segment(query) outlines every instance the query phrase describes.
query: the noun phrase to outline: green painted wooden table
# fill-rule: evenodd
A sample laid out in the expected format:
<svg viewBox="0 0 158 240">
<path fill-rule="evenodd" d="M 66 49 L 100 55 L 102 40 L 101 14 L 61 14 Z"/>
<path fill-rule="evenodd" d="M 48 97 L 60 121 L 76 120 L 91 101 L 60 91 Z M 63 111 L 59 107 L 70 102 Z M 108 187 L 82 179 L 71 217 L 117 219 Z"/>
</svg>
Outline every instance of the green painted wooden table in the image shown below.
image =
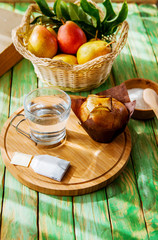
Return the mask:
<svg viewBox="0 0 158 240">
<path fill-rule="evenodd" d="M 143 240 L 150 239 L 154 240 L 158 239 L 158 130 L 158 120 L 154 117 L 152 120 L 140 121 L 131 119 L 128 125 L 132 136 L 132 150 L 128 164 L 120 176 L 112 183 L 105 188 L 93 193 L 81 196 L 71 197 L 59 197 L 42 194 L 29 189 L 17 181 L 6 169 L 1 158 L 0 163 L 0 207 L 1 211 L 0 220 L 0 232 L 2 240 L 19 239 L 38 239 L 69 240 L 74 239 L 78 240 L 123 239 L 139 239 Z M 130 26 L 128 41 L 122 52 L 115 61 L 109 79 L 100 87 L 90 92 L 94 93 L 95 93 L 119 84 L 128 79 L 138 77 L 149 79 L 158 82 L 158 26 L 157 9 L 155 5 L 143 5 L 129 4 L 129 9 L 128 22 Z M 34 72 L 32 64 L 28 61 L 23 59 L 9 71 L 0 78 L 0 129 L 9 116 L 22 105 L 25 94 L 42 84 L 38 81 Z M 26 9 L 29 3 L 17 3 L 13 5 L 4 3 L 0 3 L 0 7 L 23 13 Z M 87 95 L 89 92 L 83 92 L 77 94 Z M 119 8 L 120 4 L 114 4 L 115 8 Z"/>
</svg>

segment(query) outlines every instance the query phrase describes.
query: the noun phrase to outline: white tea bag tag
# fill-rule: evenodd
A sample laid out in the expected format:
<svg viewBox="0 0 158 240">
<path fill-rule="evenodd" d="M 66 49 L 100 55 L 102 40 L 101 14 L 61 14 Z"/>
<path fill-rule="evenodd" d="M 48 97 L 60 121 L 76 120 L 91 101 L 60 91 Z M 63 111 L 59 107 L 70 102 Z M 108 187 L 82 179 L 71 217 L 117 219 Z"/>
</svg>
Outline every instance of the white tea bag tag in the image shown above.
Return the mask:
<svg viewBox="0 0 158 240">
<path fill-rule="evenodd" d="M 30 155 L 18 152 L 15 152 L 13 157 L 12 158 L 10 163 L 16 165 L 25 166 L 23 167 L 28 167 L 32 157 L 32 155 Z"/>
<path fill-rule="evenodd" d="M 32 161 L 30 165 L 33 170 L 37 173 L 44 176 L 51 178 L 58 181 L 61 181 L 63 177 L 70 165 L 70 162 L 53 156 L 47 155 L 36 155 L 32 160 Z"/>
</svg>

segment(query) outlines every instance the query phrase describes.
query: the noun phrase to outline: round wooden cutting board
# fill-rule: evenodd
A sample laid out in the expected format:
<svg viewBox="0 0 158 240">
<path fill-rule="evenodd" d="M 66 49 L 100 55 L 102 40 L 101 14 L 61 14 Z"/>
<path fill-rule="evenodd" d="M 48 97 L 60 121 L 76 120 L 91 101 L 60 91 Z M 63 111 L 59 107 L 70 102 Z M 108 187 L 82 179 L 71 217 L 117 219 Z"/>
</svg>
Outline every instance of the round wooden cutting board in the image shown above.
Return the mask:
<svg viewBox="0 0 158 240">
<path fill-rule="evenodd" d="M 65 143 L 55 148 L 43 148 L 39 147 L 31 140 L 16 131 L 16 130 L 10 123 L 11 120 L 16 114 L 23 113 L 23 108 L 19 108 L 7 121 L 2 130 L 1 137 L 1 149 L 3 161 L 7 168 L 15 178 L 23 184 L 32 189 L 40 192 L 48 194 L 65 196 L 80 195 L 95 191 L 105 186 L 116 178 L 124 168 L 128 160 L 131 149 L 131 138 L 127 126 L 124 132 L 117 137 L 110 144 L 99 143 L 92 140 L 80 125 L 78 120 L 74 113 L 71 111 L 70 117 L 67 124 L 67 137 Z M 70 161 L 70 167 L 60 183 L 50 178 L 38 174 L 33 171 L 30 166 L 28 167 L 17 166 L 10 163 L 12 157 L 15 152 L 17 152 L 34 155 L 46 154 L 58 157 L 65 160 Z M 26 131 L 30 131 L 26 121 L 21 123 L 20 128 Z M 15 125 L 19 118 L 19 117 L 15 119 Z"/>
</svg>

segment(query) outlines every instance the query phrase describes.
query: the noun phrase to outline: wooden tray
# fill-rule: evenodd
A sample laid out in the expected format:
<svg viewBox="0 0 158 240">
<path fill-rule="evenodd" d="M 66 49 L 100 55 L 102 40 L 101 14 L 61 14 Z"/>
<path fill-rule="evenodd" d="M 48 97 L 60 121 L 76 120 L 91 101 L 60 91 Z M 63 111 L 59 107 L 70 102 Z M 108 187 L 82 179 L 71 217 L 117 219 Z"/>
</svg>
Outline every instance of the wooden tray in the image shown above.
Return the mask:
<svg viewBox="0 0 158 240">
<path fill-rule="evenodd" d="M 128 160 L 131 149 L 131 137 L 128 128 L 125 129 L 124 133 L 115 138 L 114 141 L 108 144 L 98 143 L 91 139 L 87 134 L 83 128 L 79 125 L 78 120 L 74 113 L 71 111 L 70 117 L 67 124 L 67 138 L 65 144 L 62 145 L 55 148 L 39 148 L 34 142 L 17 132 L 15 128 L 9 124 L 12 118 L 12 117 L 19 113 L 23 113 L 23 108 L 19 108 L 7 121 L 2 129 L 1 138 L 1 149 L 3 161 L 7 168 L 14 177 L 23 184 L 32 189 L 43 193 L 56 195 L 69 196 L 86 194 L 97 190 L 105 186 L 116 178 L 124 168 Z M 63 159 L 70 161 L 71 166 L 60 183 L 56 181 L 38 174 L 33 171 L 30 167 L 17 166 L 10 163 L 12 157 L 15 152 L 19 152 L 33 155 L 46 154 L 57 156 Z M 23 130 L 28 131 L 28 126 L 26 120 L 20 126 Z"/>
</svg>

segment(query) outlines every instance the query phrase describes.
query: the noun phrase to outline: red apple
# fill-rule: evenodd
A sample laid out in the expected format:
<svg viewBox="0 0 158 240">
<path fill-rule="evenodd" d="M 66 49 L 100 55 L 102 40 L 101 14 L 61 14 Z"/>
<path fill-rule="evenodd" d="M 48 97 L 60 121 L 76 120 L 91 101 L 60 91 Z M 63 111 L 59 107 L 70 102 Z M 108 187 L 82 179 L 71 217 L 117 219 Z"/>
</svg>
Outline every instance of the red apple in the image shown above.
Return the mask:
<svg viewBox="0 0 158 240">
<path fill-rule="evenodd" d="M 28 45 L 28 50 L 32 53 L 38 57 L 48 58 L 52 58 L 57 52 L 58 48 L 57 40 L 55 36 L 45 27 L 41 25 L 36 25 L 38 26 L 35 26 L 29 38 Z"/>
<path fill-rule="evenodd" d="M 71 21 L 68 21 L 60 27 L 58 31 L 57 37 L 59 45 L 61 52 L 69 54 L 76 54 L 78 49 L 83 43 L 87 42 L 87 39 L 85 34 L 81 28 L 75 23 Z"/>
</svg>

